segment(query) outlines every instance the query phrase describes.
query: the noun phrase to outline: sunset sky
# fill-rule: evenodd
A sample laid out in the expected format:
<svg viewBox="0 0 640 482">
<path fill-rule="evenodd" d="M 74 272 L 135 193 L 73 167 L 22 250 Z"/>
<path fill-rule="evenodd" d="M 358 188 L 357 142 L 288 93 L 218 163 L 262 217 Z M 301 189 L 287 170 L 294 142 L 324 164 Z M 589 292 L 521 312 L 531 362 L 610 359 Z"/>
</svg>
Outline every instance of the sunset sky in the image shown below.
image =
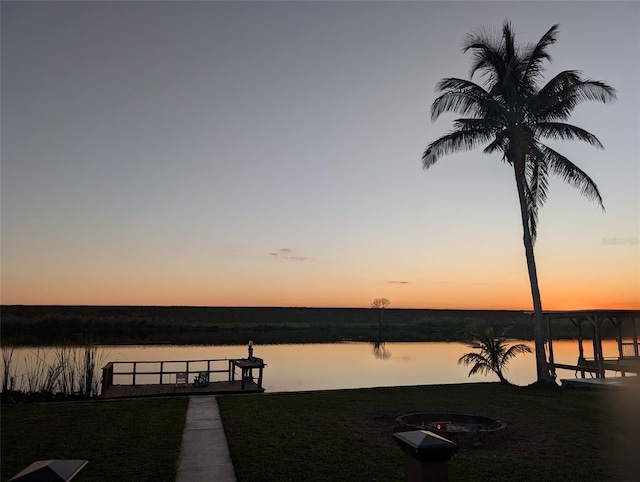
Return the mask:
<svg viewBox="0 0 640 482">
<path fill-rule="evenodd" d="M 484 26 L 500 27 L 506 17 L 512 20 L 520 43 L 536 42 L 555 22 L 561 26 L 547 78 L 561 70 L 577 69 L 618 89 L 618 102 L 612 105 L 589 103 L 578 106 L 571 122 L 595 134 L 605 146 L 604 151 L 577 142 L 552 144 L 597 181 L 607 213 L 553 177 L 548 201 L 540 214 L 536 253 L 544 309 L 640 308 L 640 2 L 455 2 L 211 1 L 1 2 L 1 304 L 36 304 L 367 307 L 375 297 L 386 297 L 398 308 L 532 309 L 515 185 L 511 169 L 498 158 L 478 151 L 446 157 L 428 171 L 422 171 L 421 156 L 426 145 L 451 129 L 454 116 L 443 116 L 433 124 L 429 111 L 437 81 L 444 77 L 467 77 L 471 57 L 460 50 L 466 34 Z"/>
</svg>

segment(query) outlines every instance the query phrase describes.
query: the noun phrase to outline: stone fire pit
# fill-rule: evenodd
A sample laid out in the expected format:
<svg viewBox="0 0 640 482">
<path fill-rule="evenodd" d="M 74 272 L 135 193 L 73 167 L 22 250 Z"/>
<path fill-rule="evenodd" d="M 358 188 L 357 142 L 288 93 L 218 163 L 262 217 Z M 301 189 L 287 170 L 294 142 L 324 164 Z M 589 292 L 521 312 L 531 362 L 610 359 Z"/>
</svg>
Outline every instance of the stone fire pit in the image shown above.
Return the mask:
<svg viewBox="0 0 640 482">
<path fill-rule="evenodd" d="M 507 425 L 499 421 L 485 417 L 473 415 L 433 413 L 414 413 L 401 416 L 396 419 L 396 431 L 426 430 L 437 434 L 455 443 L 462 448 L 485 448 L 498 446 L 507 440 Z"/>
</svg>

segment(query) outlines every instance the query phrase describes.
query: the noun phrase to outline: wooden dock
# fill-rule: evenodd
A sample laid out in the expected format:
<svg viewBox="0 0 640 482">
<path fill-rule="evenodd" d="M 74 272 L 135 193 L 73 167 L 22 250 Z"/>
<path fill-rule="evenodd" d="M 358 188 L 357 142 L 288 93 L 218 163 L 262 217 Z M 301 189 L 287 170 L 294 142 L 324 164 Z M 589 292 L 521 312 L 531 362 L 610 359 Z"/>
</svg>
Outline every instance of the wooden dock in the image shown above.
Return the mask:
<svg viewBox="0 0 640 482">
<path fill-rule="evenodd" d="M 594 389 L 620 387 L 628 385 L 633 382 L 635 382 L 637 377 L 611 377 L 607 378 L 586 378 L 564 379 L 560 379 L 562 387 L 574 389 Z"/>
<path fill-rule="evenodd" d="M 122 398 L 182 395 L 200 395 L 240 393 L 260 393 L 265 391 L 262 385 L 265 364 L 263 359 L 253 356 L 251 343 L 249 344 L 249 358 L 229 359 L 140 361 L 116 361 L 107 363 L 102 369 L 101 391 L 100 396 L 104 398 Z"/>
<path fill-rule="evenodd" d="M 607 371 L 619 372 L 623 377 L 628 373 L 640 375 L 640 347 L 637 324 L 640 319 L 640 310 L 587 310 L 585 311 L 547 311 L 542 314 L 546 320 L 546 336 L 549 368 L 555 379 L 557 369 L 563 369 L 574 370 L 580 373 L 582 379 L 588 380 L 586 374 L 591 374 L 599 379 L 604 379 Z M 552 327 L 552 323 L 567 321 L 578 329 L 578 355 L 576 364 L 556 363 L 554 359 Z M 614 358 L 605 358 L 602 345 L 602 324 L 606 321 L 610 322 L 617 330 L 618 357 Z M 593 348 L 593 357 L 586 358 L 583 342 L 588 340 L 590 326 L 591 341 Z M 583 330 L 583 323 L 587 329 L 585 334 Z"/>
<path fill-rule="evenodd" d="M 112 385 L 106 389 L 105 393 L 100 397 L 107 399 L 170 396 L 226 394 L 249 393 L 262 393 L 265 389 L 253 381 L 245 380 L 243 389 L 241 380 L 227 381 L 211 382 L 206 386 L 200 387 L 196 387 L 192 384 L 186 385 L 164 384 L 124 385 Z"/>
</svg>

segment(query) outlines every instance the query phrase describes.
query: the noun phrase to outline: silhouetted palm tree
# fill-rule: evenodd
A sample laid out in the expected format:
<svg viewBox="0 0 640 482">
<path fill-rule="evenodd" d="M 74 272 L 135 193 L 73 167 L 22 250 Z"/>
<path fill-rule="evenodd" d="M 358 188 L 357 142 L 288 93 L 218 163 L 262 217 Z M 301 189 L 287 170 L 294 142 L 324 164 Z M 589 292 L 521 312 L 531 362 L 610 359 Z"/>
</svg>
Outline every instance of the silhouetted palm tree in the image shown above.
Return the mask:
<svg viewBox="0 0 640 482">
<path fill-rule="evenodd" d="M 467 331 L 470 341 L 465 344 L 474 349 L 480 350 L 480 353 L 474 352 L 468 353 L 459 358 L 458 363 L 466 365 L 473 365 L 468 375 L 496 373 L 501 383 L 509 383 L 505 378 L 503 372 L 510 359 L 521 353 L 531 353 L 531 349 L 527 346 L 523 344 L 517 344 L 507 347 L 507 342 L 506 335 L 508 327 L 503 330 L 498 336 L 495 335 L 492 326 L 482 332 L 472 328 Z"/>
<path fill-rule="evenodd" d="M 542 306 L 533 247 L 537 231 L 537 215 L 547 196 L 549 174 L 555 174 L 590 200 L 594 200 L 604 208 L 598 188 L 590 177 L 563 155 L 541 142 L 541 140 L 582 140 L 596 147 L 603 148 L 595 136 L 578 127 L 565 123 L 576 106 L 585 101 L 599 101 L 605 103 L 615 100 L 615 90 L 603 82 L 583 79 L 577 70 L 562 71 L 543 85 L 539 85 L 543 75 L 543 62 L 552 61 L 547 48 L 557 41 L 558 25 L 551 27 L 536 44 L 517 46 L 511 24 L 505 20 L 501 35 L 483 31 L 468 35 L 462 51 L 473 53 L 470 78 L 478 72 L 484 79 L 483 86 L 468 80 L 447 77 L 437 84 L 437 90 L 442 94 L 432 103 L 431 116 L 433 121 L 446 112 L 453 112 L 466 117 L 454 120 L 454 130 L 428 145 L 422 157 L 424 169 L 428 169 L 444 155 L 469 150 L 484 144 L 484 154 L 500 153 L 502 160 L 513 168 L 520 206 L 525 250 L 534 310 L 534 332 L 538 381 L 553 381 L 546 359 L 544 345 L 545 339 Z"/>
</svg>

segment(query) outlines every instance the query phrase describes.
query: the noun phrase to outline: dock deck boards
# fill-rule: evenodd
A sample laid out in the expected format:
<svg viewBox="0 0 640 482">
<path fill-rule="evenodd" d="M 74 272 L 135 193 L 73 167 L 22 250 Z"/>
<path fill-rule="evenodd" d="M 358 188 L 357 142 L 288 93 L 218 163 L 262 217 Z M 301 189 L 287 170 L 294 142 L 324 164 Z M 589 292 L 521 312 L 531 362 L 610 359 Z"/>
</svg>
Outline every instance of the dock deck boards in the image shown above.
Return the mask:
<svg viewBox="0 0 640 482">
<path fill-rule="evenodd" d="M 563 387 L 568 388 L 603 388 L 623 386 L 637 381 L 637 377 L 612 377 L 608 378 L 586 378 L 564 379 L 560 380 Z"/>
<path fill-rule="evenodd" d="M 101 398 L 129 398 L 180 395 L 203 395 L 220 394 L 243 393 L 260 393 L 264 392 L 264 388 L 259 387 L 257 383 L 245 379 L 245 388 L 242 389 L 241 380 L 235 381 L 223 381 L 211 382 L 207 387 L 195 387 L 191 384 L 186 385 L 164 384 L 122 385 L 113 385 L 109 387 Z"/>
</svg>

